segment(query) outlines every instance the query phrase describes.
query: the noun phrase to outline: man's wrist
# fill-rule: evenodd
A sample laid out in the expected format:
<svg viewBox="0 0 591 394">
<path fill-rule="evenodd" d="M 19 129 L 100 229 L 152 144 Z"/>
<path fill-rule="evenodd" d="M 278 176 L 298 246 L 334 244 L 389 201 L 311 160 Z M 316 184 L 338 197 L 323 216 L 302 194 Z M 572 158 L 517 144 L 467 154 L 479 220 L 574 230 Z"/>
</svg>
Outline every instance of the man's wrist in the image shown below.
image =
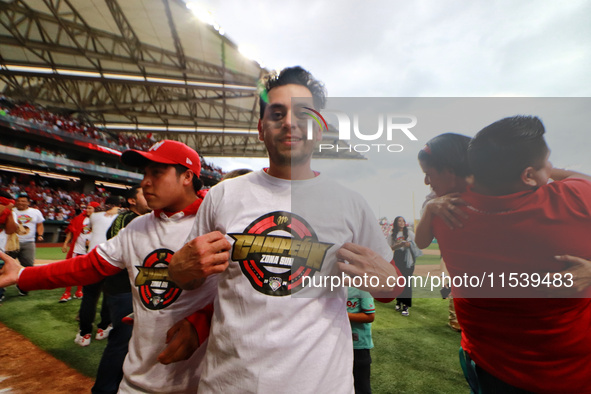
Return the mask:
<svg viewBox="0 0 591 394">
<path fill-rule="evenodd" d="M 25 268 L 26 267 L 22 267 L 19 271 L 17 277 L 17 283 L 18 285 L 18 280 L 19 280 L 21 275 Z"/>
</svg>

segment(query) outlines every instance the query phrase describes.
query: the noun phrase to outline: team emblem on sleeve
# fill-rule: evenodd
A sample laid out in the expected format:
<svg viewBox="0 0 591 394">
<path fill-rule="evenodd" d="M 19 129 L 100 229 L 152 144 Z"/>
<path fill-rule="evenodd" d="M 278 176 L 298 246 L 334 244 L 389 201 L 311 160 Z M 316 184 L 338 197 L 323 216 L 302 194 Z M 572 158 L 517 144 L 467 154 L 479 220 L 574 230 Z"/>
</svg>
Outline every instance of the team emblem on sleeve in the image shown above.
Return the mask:
<svg viewBox="0 0 591 394">
<path fill-rule="evenodd" d="M 168 249 L 157 249 L 149 254 L 144 260 L 142 266 L 135 266 L 139 271 L 135 279 L 135 286 L 137 286 L 141 301 L 144 306 L 151 310 L 158 310 L 163 309 L 173 304 L 181 295 L 182 291 L 174 282 L 169 279 L 168 270 L 168 266 L 174 252 Z"/>
<path fill-rule="evenodd" d="M 227 234 L 235 240 L 232 251 L 232 260 L 239 262 L 242 271 L 255 290 L 270 296 L 285 296 L 299 291 L 304 277 L 313 275 L 322 268 L 326 253 L 333 244 L 320 242 L 312 227 L 302 218 L 292 213 L 283 211 L 276 211 L 260 217 L 247 226 L 243 233 Z"/>
</svg>

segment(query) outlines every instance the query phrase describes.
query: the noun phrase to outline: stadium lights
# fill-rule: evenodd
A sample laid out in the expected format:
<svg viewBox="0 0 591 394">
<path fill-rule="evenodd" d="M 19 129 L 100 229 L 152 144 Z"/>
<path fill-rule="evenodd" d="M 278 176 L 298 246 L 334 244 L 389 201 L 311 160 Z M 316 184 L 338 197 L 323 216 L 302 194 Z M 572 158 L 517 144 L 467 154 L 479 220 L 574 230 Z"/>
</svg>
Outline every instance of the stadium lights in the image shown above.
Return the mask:
<svg viewBox="0 0 591 394">
<path fill-rule="evenodd" d="M 36 175 L 49 178 L 61 180 L 73 181 L 75 182 L 80 181 L 80 178 L 75 176 L 65 175 L 44 171 L 36 170 L 32 170 L 23 168 L 1 165 L 0 166 L 0 170 L 4 171 L 24 174 L 31 175 Z"/>
<path fill-rule="evenodd" d="M 92 72 L 76 70 L 59 69 L 55 69 L 56 73 L 61 75 L 80 76 L 85 77 L 100 78 L 101 74 L 96 72 Z"/>
<path fill-rule="evenodd" d="M 54 70 L 50 68 L 42 67 L 23 66 L 17 65 L 3 65 L 3 69 L 4 68 L 10 71 L 18 71 L 22 72 L 39 73 L 49 74 L 54 73 Z"/>
<path fill-rule="evenodd" d="M 212 88 L 231 89 L 235 90 L 256 91 L 256 86 L 251 86 L 199 81 L 169 78 L 151 77 L 145 77 L 140 75 L 109 73 L 102 73 L 70 69 L 55 69 L 47 67 L 36 67 L 5 64 L 7 65 L 0 65 L 0 67 L 9 71 L 24 73 L 49 74 L 95 78 L 102 78 L 108 80 L 119 80 L 139 82 L 148 82 L 160 84 L 165 84 L 186 85 L 199 87 Z"/>
<path fill-rule="evenodd" d="M 146 77 L 146 80 L 149 82 L 164 83 L 181 84 L 185 84 L 185 82 L 184 80 L 174 79 L 163 78 L 151 77 Z"/>
<path fill-rule="evenodd" d="M 120 74 L 107 73 L 103 73 L 103 76 L 106 78 L 122 80 L 126 80 L 143 81 L 145 80 L 143 76 L 139 76 Z"/>
<path fill-rule="evenodd" d="M 105 124 L 95 123 L 95 127 L 102 128 L 109 130 L 140 130 L 162 132 L 200 132 L 221 133 L 244 134 L 258 134 L 258 130 L 252 129 L 226 128 L 216 127 L 202 127 L 180 126 L 161 126 L 136 124 L 110 123 Z"/>
<path fill-rule="evenodd" d="M 123 189 L 129 189 L 132 187 L 126 185 L 114 183 L 110 182 L 102 181 L 95 180 L 95 185 L 98 186 L 102 186 L 114 188 Z"/>
</svg>

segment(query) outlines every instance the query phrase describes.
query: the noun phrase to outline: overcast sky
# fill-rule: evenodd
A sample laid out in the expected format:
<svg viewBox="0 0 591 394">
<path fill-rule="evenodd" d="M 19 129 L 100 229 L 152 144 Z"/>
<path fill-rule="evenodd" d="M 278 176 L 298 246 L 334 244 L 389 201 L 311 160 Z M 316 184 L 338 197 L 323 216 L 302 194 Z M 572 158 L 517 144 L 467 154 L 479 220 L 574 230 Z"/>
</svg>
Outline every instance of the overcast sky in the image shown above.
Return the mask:
<svg viewBox="0 0 591 394">
<path fill-rule="evenodd" d="M 262 62 L 265 67 L 277 69 L 298 64 L 308 69 L 327 86 L 330 97 L 591 97 L 591 1 L 520 0 L 486 1 L 463 0 L 453 1 L 428 0 L 422 1 L 366 1 L 338 0 L 280 1 L 211 0 L 198 2 L 209 9 L 227 36 Z M 458 132 L 473 136 L 482 127 L 496 119 L 530 109 L 544 120 L 547 128 L 547 139 L 553 151 L 551 159 L 555 165 L 591 172 L 588 149 L 591 145 L 591 136 L 586 111 L 573 111 L 579 118 L 567 128 L 559 115 L 568 116 L 569 110 L 552 111 L 549 104 L 543 110 L 529 101 L 524 108 L 494 109 L 488 118 L 459 124 L 451 119 L 438 130 L 432 128 L 417 134 L 418 142 L 404 144 L 404 156 L 365 155 L 370 159 L 361 163 L 332 163 L 321 160 L 315 167 L 330 173 L 348 183 L 361 186 L 377 216 L 386 216 L 391 220 L 400 213 L 410 220 L 416 216 L 429 187 L 422 185 L 422 176 L 415 156 L 426 141 L 441 132 Z M 240 167 L 260 168 L 267 160 L 215 159 L 224 170 Z M 394 186 L 392 190 L 380 188 L 384 183 Z"/>
</svg>

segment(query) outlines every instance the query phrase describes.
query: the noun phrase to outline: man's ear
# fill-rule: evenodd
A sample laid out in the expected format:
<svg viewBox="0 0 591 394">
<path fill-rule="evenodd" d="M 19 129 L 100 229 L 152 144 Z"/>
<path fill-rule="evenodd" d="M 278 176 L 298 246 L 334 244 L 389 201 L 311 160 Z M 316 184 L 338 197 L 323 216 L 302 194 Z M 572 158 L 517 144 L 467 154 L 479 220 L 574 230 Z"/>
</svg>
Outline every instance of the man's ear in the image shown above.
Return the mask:
<svg viewBox="0 0 591 394">
<path fill-rule="evenodd" d="M 535 177 L 535 170 L 534 168 L 530 166 L 523 170 L 520 177 L 521 182 L 525 185 L 529 187 L 537 187 L 538 185 L 537 181 Z"/>
<path fill-rule="evenodd" d="M 192 180 L 193 176 L 195 176 L 193 172 L 190 170 L 188 170 L 184 172 L 182 176 L 183 176 L 182 182 L 184 186 L 191 185 L 192 185 Z"/>
<path fill-rule="evenodd" d="M 131 206 L 135 206 L 137 204 L 137 200 L 134 198 L 128 198 L 127 201 L 128 204 L 131 208 Z"/>
<path fill-rule="evenodd" d="M 259 139 L 260 141 L 264 141 L 264 137 L 262 123 L 262 119 L 260 119 L 259 118 L 257 127 L 259 134 Z"/>
</svg>

